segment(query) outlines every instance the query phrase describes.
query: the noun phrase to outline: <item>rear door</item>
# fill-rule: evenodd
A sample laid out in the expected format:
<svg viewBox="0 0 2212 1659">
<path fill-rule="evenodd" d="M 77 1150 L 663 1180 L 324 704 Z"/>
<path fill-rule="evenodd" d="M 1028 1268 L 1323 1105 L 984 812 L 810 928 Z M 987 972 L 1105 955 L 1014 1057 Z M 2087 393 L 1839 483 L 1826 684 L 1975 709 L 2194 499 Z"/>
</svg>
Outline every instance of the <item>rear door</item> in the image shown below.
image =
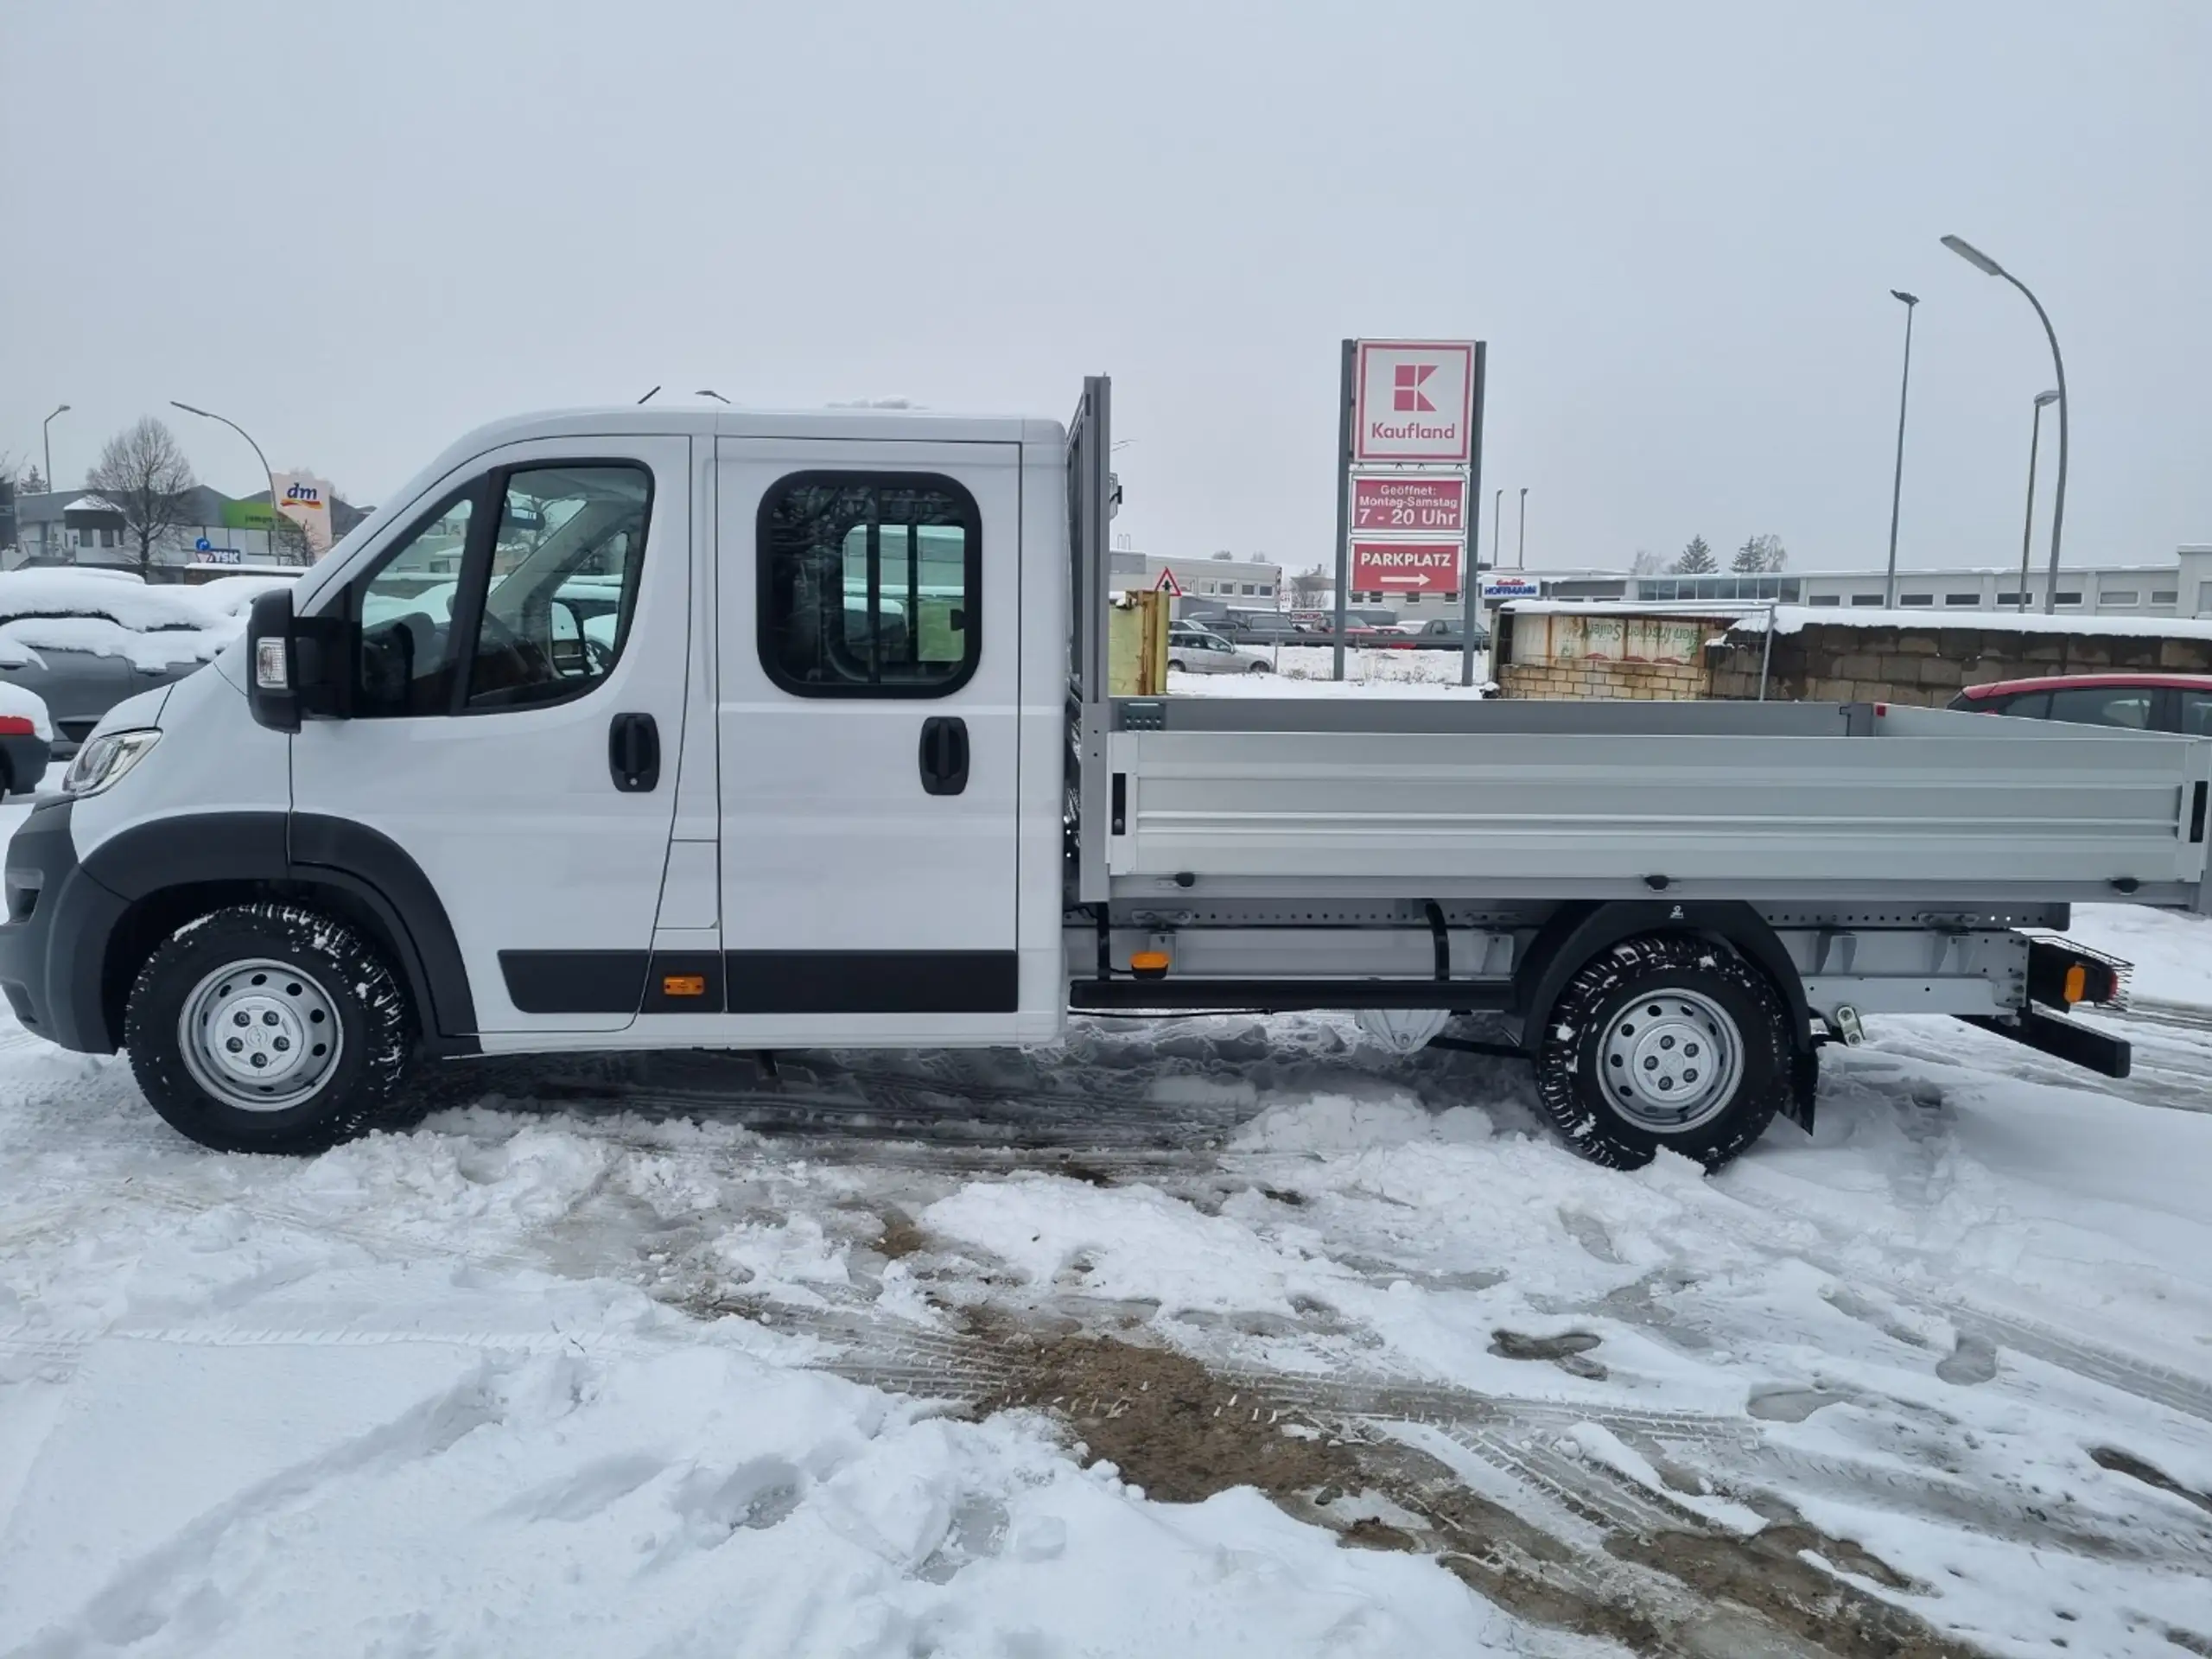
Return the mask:
<svg viewBox="0 0 2212 1659">
<path fill-rule="evenodd" d="M 1020 445 L 721 438 L 717 451 L 719 741 L 726 1040 L 761 1046 L 830 1040 L 1006 1040 L 1017 1033 L 1018 718 L 1020 696 Z"/>
<path fill-rule="evenodd" d="M 293 741 L 293 855 L 302 861 L 361 865 L 363 834 L 391 844 L 426 877 L 456 935 L 482 1033 L 606 1033 L 627 1027 L 639 1014 L 673 818 L 673 773 L 683 712 L 690 570 L 690 441 L 679 435 L 548 440 L 512 445 L 456 470 L 316 609 L 348 616 L 361 627 L 350 719 L 307 721 Z M 635 760 L 649 732 L 662 757 L 658 775 L 616 772 L 626 732 Z"/>
</svg>

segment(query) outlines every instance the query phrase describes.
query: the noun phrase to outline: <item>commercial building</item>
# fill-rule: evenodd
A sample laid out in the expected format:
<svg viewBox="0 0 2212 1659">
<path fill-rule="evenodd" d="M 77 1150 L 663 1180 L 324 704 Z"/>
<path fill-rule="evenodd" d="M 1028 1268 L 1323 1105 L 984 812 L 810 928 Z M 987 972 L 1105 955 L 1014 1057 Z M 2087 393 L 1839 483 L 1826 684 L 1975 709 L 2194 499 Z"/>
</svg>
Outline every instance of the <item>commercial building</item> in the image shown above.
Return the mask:
<svg viewBox="0 0 2212 1659">
<path fill-rule="evenodd" d="M 1680 603 L 1767 602 L 1821 607 L 1876 609 L 1885 603 L 1885 575 L 1880 569 L 1688 575 L 1583 569 L 1528 569 L 1545 598 Z M 2187 544 L 2168 563 L 2062 569 L 2056 594 L 2056 611 L 2061 614 L 2212 617 L 2212 544 Z M 2024 592 L 2018 569 L 1959 568 L 1898 570 L 1895 607 L 1902 610 L 2042 612 L 2048 587 L 2044 570 L 2032 570 Z"/>
<path fill-rule="evenodd" d="M 122 508 L 92 490 L 75 489 L 15 496 L 13 533 L 0 540 L 0 569 L 77 566 L 137 569 L 138 548 Z M 182 493 L 177 522 L 157 537 L 152 547 L 154 580 L 178 580 L 191 565 L 269 566 L 298 563 L 299 533 L 278 535 L 267 490 L 238 499 L 202 485 Z M 327 507 L 331 534 L 343 537 L 366 512 L 334 498 Z"/>
<path fill-rule="evenodd" d="M 1278 609 L 1285 607 L 1281 568 L 1255 554 L 1241 558 L 1223 551 L 1206 557 L 1169 559 L 1126 548 L 1111 552 L 1109 575 L 1112 587 L 1121 590 L 1159 588 L 1169 573 L 1184 597 L 1175 613 L 1181 614 L 1190 607 L 1214 612 L 1224 608 Z"/>
</svg>

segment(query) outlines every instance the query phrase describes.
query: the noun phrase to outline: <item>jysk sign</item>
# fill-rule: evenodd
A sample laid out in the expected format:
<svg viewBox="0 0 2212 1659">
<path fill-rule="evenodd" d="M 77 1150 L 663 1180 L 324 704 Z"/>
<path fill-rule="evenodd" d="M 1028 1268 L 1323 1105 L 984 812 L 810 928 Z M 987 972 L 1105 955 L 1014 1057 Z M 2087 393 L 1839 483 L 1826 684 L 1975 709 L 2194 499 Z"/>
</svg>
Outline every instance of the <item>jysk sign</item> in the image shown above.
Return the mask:
<svg viewBox="0 0 2212 1659">
<path fill-rule="evenodd" d="M 1464 533 L 1466 480 L 1461 476 L 1431 473 L 1356 475 L 1352 482 L 1351 527 L 1355 532 L 1391 531 L 1459 535 Z"/>
<path fill-rule="evenodd" d="M 1473 342 L 1360 340 L 1356 364 L 1352 460 L 1362 462 L 1422 462 L 1452 465 L 1467 463 L 1472 454 Z"/>
</svg>

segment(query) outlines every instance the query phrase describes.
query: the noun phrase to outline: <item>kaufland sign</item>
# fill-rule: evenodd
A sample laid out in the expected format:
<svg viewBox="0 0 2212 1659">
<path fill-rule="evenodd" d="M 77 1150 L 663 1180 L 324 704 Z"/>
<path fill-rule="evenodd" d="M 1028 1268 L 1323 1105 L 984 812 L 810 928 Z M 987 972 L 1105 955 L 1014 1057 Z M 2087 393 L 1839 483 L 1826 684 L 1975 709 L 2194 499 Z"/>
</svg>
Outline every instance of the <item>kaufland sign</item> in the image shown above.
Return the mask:
<svg viewBox="0 0 2212 1659">
<path fill-rule="evenodd" d="M 1360 340 L 1357 348 L 1353 460 L 1361 462 L 1397 462 L 1454 465 L 1467 463 L 1471 454 L 1474 344 L 1465 341 Z"/>
</svg>

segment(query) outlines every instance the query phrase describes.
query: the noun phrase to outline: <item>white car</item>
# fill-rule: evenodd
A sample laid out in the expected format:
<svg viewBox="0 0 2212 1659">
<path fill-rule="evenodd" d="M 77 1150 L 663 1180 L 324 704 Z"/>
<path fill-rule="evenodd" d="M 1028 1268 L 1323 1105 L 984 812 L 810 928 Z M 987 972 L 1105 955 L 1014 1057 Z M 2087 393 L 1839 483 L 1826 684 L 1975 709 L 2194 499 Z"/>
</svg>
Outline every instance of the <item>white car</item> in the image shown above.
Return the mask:
<svg viewBox="0 0 2212 1659">
<path fill-rule="evenodd" d="M 1169 631 L 1169 670 L 1198 673 L 1250 673 L 1271 671 L 1271 664 L 1257 653 L 1240 649 L 1221 636 L 1205 629 L 1177 626 Z"/>
</svg>

